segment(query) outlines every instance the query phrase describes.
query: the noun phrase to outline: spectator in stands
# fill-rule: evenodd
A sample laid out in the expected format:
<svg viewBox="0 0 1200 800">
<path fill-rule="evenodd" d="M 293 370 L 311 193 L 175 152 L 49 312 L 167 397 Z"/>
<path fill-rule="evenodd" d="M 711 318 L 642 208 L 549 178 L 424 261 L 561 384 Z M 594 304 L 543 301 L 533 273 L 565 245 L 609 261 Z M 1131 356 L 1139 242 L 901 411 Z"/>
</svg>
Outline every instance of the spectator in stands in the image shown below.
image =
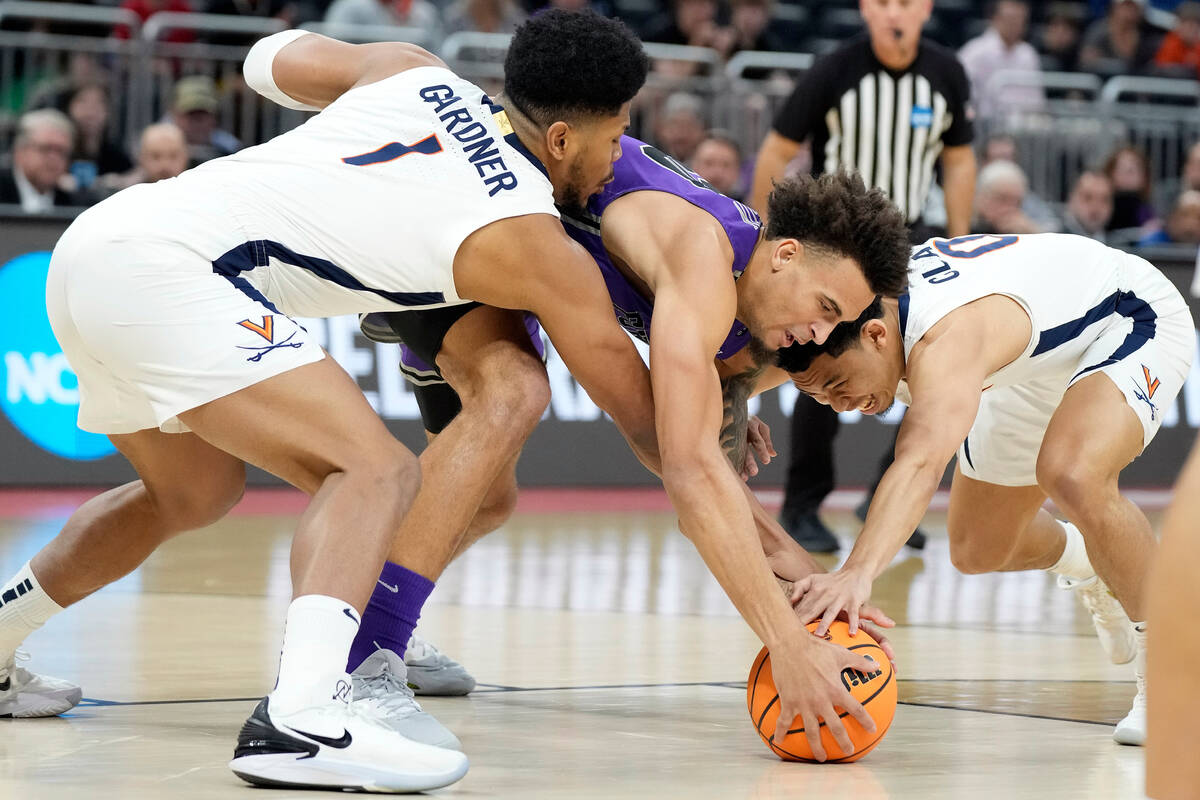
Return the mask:
<svg viewBox="0 0 1200 800">
<path fill-rule="evenodd" d="M 1188 151 L 1181 179 L 1180 191 L 1189 190 L 1200 190 L 1200 139 L 1192 144 Z"/>
<path fill-rule="evenodd" d="M 1017 144 L 1015 138 L 1010 134 L 1001 132 L 991 134 L 985 139 L 980 160 L 980 166 L 996 161 L 1006 160 L 1014 162 L 1018 161 L 1017 152 Z"/>
<path fill-rule="evenodd" d="M 195 75 L 180 79 L 175 87 L 170 119 L 184 134 L 189 149 L 189 166 L 194 166 L 217 157 L 228 155 L 241 149 L 241 143 L 229 132 L 218 128 L 216 112 L 219 105 L 215 84 L 211 78 Z"/>
<path fill-rule="evenodd" d="M 144 129 L 141 136 L 138 153 L 137 182 L 144 183 L 151 183 L 178 176 L 188 167 L 188 148 L 182 131 L 172 123 L 160 123 L 151 125 Z"/>
<path fill-rule="evenodd" d="M 654 126 L 655 144 L 666 153 L 685 163 L 692 158 L 698 146 L 705 136 L 706 128 L 704 103 L 698 96 L 684 92 L 677 92 L 668 96 L 661 109 Z"/>
<path fill-rule="evenodd" d="M 733 51 L 736 35 L 731 28 L 720 26 L 717 21 L 718 3 L 714 0 L 671 0 L 672 14 L 660 18 L 657 23 L 652 23 L 644 39 L 649 42 L 706 47 L 717 51 L 721 58 L 727 58 Z M 685 77 L 697 73 L 699 66 L 693 62 L 666 60 L 655 60 L 654 65 L 655 72 L 672 77 Z"/>
<path fill-rule="evenodd" d="M 56 109 L 39 109 L 25 114 L 19 119 L 11 153 L 11 164 L 0 172 L 0 204 L 19 204 L 26 213 L 44 213 L 56 207 L 76 205 L 75 198 L 60 185 L 68 172 L 75 134 L 74 126 L 66 115 Z"/>
<path fill-rule="evenodd" d="M 1041 72 L 1039 57 L 1033 47 L 1024 40 L 1028 26 L 1029 6 L 1024 0 L 996 0 L 993 6 L 987 30 L 979 36 L 967 42 L 959 52 L 959 59 L 970 78 L 977 111 L 981 117 L 992 117 L 1004 110 L 1023 110 L 1038 109 L 1044 106 L 1044 93 L 1037 81 Z M 991 81 L 1000 70 L 1019 73 L 1031 79 L 1030 85 L 1012 86 L 1002 90 Z"/>
<path fill-rule="evenodd" d="M 789 48 L 769 31 L 772 0 L 730 0 L 731 13 L 730 26 L 734 39 L 729 55 L 740 50 L 760 51 L 781 51 Z"/>
<path fill-rule="evenodd" d="M 1027 185 L 1023 194 L 1021 211 L 1035 226 L 1044 231 L 1058 230 L 1059 220 L 1050 205 Z M 993 133 L 985 140 L 982 157 L 980 163 L 982 167 L 998 161 L 1010 162 L 1019 165 L 1017 141 L 1012 135 L 1005 133 Z"/>
<path fill-rule="evenodd" d="M 719 131 L 710 131 L 697 147 L 690 165 L 693 171 L 713 185 L 722 194 L 740 200 L 744 197 L 741 183 L 742 161 L 741 147 L 729 134 Z"/>
<path fill-rule="evenodd" d="M 1175 11 L 1176 23 L 1172 30 L 1166 34 L 1155 57 L 1155 64 L 1161 68 L 1174 68 L 1182 72 L 1181 77 L 1200 78 L 1200 3 L 1189 0 L 1179 4 Z"/>
<path fill-rule="evenodd" d="M 88 191 L 112 184 L 133 168 L 133 163 L 124 148 L 109 135 L 110 106 L 110 95 L 106 84 L 95 82 L 78 85 L 70 95 L 66 105 L 67 114 L 74 124 L 76 132 L 73 157 L 70 172 L 78 189 Z"/>
<path fill-rule="evenodd" d="M 458 0 L 445 11 L 445 30 L 447 34 L 463 31 L 490 33 L 512 33 L 526 18 L 525 13 L 511 0 Z"/>
<path fill-rule="evenodd" d="M 207 0 L 205 11 L 209 13 L 231 16 L 278 19 L 290 28 L 296 25 L 301 16 L 300 4 L 291 0 Z M 261 37 L 261 33 L 248 34 L 226 31 L 204 33 L 202 40 L 215 45 L 248 46 Z M 304 21 L 313 18 L 317 12 L 315 8 L 310 8 Z M 307 0 L 300 0 L 308 5 Z"/>
<path fill-rule="evenodd" d="M 134 12 L 143 23 L 153 14 L 161 11 L 182 12 L 190 12 L 194 10 L 187 0 L 122 0 L 120 7 Z M 176 43 L 192 42 L 196 39 L 193 31 L 185 27 L 169 30 L 161 40 Z M 131 38 L 132 33 L 128 25 L 117 25 L 113 31 L 114 38 L 127 39 Z"/>
<path fill-rule="evenodd" d="M 1083 11 L 1076 3 L 1066 2 L 1056 2 L 1049 5 L 1038 51 L 1042 54 L 1042 67 L 1048 71 L 1073 71 L 1077 68 L 1080 45 Z"/>
<path fill-rule="evenodd" d="M 1200 190 L 1187 190 L 1180 194 L 1163 228 L 1145 235 L 1137 242 L 1138 246 L 1175 243 L 1182 244 L 1200 244 Z"/>
<path fill-rule="evenodd" d="M 1019 166 L 1011 161 L 995 161 L 981 168 L 976 182 L 975 215 L 972 232 L 977 233 L 1021 234 L 1046 232 L 1046 228 L 1029 217 L 1022 208 L 1028 188 L 1027 178 Z"/>
<path fill-rule="evenodd" d="M 324 22 L 373 26 L 398 26 L 418 28 L 428 31 L 440 32 L 441 22 L 437 8 L 427 0 L 334 0 L 324 17 Z"/>
<path fill-rule="evenodd" d="M 1111 181 L 1104 173 L 1094 170 L 1089 170 L 1080 174 L 1071 191 L 1063 221 L 1063 232 L 1085 236 L 1104 243 L 1107 239 L 1106 228 L 1113 209 L 1113 190 Z"/>
<path fill-rule="evenodd" d="M 1151 201 L 1152 191 L 1148 158 L 1141 150 L 1129 144 L 1116 149 L 1105 161 L 1104 171 L 1113 184 L 1113 213 L 1107 227 L 1109 231 L 1139 228 L 1156 223 L 1157 215 Z"/>
<path fill-rule="evenodd" d="M 1109 7 L 1107 15 L 1102 19 L 1095 21 L 1085 32 L 1081 45 L 1079 64 L 1082 69 L 1105 74 L 1125 74 L 1136 73 L 1144 69 L 1152 62 L 1157 49 L 1157 43 L 1144 26 L 1142 3 L 1137 0 L 1115 0 Z"/>
</svg>

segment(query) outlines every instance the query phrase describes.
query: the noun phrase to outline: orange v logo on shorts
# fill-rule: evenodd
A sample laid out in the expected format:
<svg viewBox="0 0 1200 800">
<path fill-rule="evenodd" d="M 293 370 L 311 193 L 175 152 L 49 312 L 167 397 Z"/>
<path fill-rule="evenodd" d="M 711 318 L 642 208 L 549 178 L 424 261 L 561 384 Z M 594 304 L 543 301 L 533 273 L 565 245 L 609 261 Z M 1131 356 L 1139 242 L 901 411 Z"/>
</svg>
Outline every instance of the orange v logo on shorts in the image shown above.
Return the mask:
<svg viewBox="0 0 1200 800">
<path fill-rule="evenodd" d="M 1145 378 L 1148 395 L 1147 399 L 1152 399 L 1161 382 L 1156 378 L 1152 378 L 1148 369 L 1145 365 L 1142 365 Z"/>
<path fill-rule="evenodd" d="M 254 322 L 248 319 L 240 321 L 237 324 L 260 335 L 270 343 L 273 343 L 273 316 L 263 316 L 261 325 Z"/>
</svg>

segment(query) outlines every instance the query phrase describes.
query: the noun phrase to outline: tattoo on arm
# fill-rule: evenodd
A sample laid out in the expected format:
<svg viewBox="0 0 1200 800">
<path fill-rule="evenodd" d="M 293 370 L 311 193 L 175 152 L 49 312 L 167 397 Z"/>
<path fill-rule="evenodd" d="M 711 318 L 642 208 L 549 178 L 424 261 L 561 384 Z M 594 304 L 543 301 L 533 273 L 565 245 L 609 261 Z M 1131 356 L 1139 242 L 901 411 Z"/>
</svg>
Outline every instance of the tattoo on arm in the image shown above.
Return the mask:
<svg viewBox="0 0 1200 800">
<path fill-rule="evenodd" d="M 720 435 L 720 444 L 736 471 L 740 473 L 745 464 L 747 447 L 748 400 L 753 392 L 758 378 L 765 369 L 765 362 L 759 363 L 743 372 L 721 380 L 723 400 L 723 420 Z"/>
</svg>

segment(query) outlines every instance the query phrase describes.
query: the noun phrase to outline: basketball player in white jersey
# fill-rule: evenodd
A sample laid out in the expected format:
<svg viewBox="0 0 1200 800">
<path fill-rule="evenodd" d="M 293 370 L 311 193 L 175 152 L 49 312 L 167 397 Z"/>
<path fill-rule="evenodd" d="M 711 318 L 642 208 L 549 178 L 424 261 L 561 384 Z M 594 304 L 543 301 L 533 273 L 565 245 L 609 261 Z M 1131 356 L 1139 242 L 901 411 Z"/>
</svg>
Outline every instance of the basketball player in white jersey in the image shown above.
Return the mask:
<svg viewBox="0 0 1200 800">
<path fill-rule="evenodd" d="M 1116 727 L 1113 739 L 1124 744 L 1142 745 L 1145 735 L 1145 584 L 1156 546 L 1148 519 L 1118 490 L 1118 475 L 1150 442 L 1190 371 L 1196 332 L 1187 305 L 1172 283 L 1148 262 L 1080 236 L 1047 234 L 1020 236 L 977 235 L 929 242 L 914 250 L 910 264 L 910 292 L 898 300 L 881 300 L 857 322 L 841 329 L 821 348 L 782 350 L 779 358 L 800 389 L 839 410 L 884 411 L 897 395 L 910 406 L 901 424 L 894 465 L 885 473 L 856 546 L 841 570 L 800 580 L 793 593 L 801 618 L 821 618 L 823 628 L 844 609 L 853 628 L 872 585 L 922 518 L 949 460 L 958 452 L 947 523 L 953 564 L 967 573 L 1043 569 L 1056 573 L 1061 587 L 1074 589 L 1090 610 L 1102 643 L 1115 664 L 1136 660 L 1137 694 L 1131 711 Z M 1070 522 L 1060 522 L 1041 506 L 1049 496 Z"/>
<path fill-rule="evenodd" d="M 404 44 L 350 45 L 300 31 L 277 34 L 256 44 L 244 65 L 248 84 L 286 104 L 323 111 L 293 131 L 170 180 L 125 190 L 81 215 L 57 243 L 47 279 L 47 310 L 56 335 L 79 380 L 81 428 L 107 434 L 138 471 L 139 480 L 97 496 L 75 512 L 59 535 L 0 588 L 0 714 L 47 686 L 11 664 L 15 646 L 56 612 L 133 570 L 165 539 L 223 517 L 244 491 L 244 461 L 264 468 L 312 495 L 291 549 L 294 599 L 288 611 L 277 685 L 242 728 L 231 767 L 242 778 L 260 785 L 411 791 L 440 787 L 463 777 L 468 761 L 460 752 L 413 741 L 348 706 L 347 654 L 390 541 L 421 483 L 417 459 L 390 435 L 351 378 L 290 317 L 443 306 L 469 301 L 536 312 L 569 367 L 649 466 L 658 468 L 648 371 L 612 315 L 607 292 L 589 257 L 564 234 L 553 202 L 595 193 L 611 174 L 631 102 L 649 68 L 639 42 L 622 24 L 595 15 L 553 12 L 531 20 L 511 45 L 541 54 L 531 67 L 571 73 L 578 47 L 606 54 L 580 96 L 547 98 L 544 125 L 502 109 L 424 50 Z M 79 700 L 77 694 L 52 698 L 61 706 Z"/>
</svg>

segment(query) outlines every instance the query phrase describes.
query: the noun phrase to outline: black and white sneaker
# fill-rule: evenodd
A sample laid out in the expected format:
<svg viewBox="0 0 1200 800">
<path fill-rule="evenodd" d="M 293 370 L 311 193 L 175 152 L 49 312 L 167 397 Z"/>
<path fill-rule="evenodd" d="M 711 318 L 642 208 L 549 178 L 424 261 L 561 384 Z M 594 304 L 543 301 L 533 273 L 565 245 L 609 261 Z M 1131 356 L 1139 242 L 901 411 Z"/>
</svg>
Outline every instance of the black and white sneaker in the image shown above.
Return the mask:
<svg viewBox="0 0 1200 800">
<path fill-rule="evenodd" d="M 281 717 L 270 714 L 269 698 L 263 699 L 243 726 L 230 767 L 234 773 L 251 784 L 270 787 L 344 789 L 372 792 L 414 792 L 440 788 L 460 780 L 468 770 L 468 759 L 461 752 L 412 741 L 341 702 L 334 701 Z"/>
</svg>

